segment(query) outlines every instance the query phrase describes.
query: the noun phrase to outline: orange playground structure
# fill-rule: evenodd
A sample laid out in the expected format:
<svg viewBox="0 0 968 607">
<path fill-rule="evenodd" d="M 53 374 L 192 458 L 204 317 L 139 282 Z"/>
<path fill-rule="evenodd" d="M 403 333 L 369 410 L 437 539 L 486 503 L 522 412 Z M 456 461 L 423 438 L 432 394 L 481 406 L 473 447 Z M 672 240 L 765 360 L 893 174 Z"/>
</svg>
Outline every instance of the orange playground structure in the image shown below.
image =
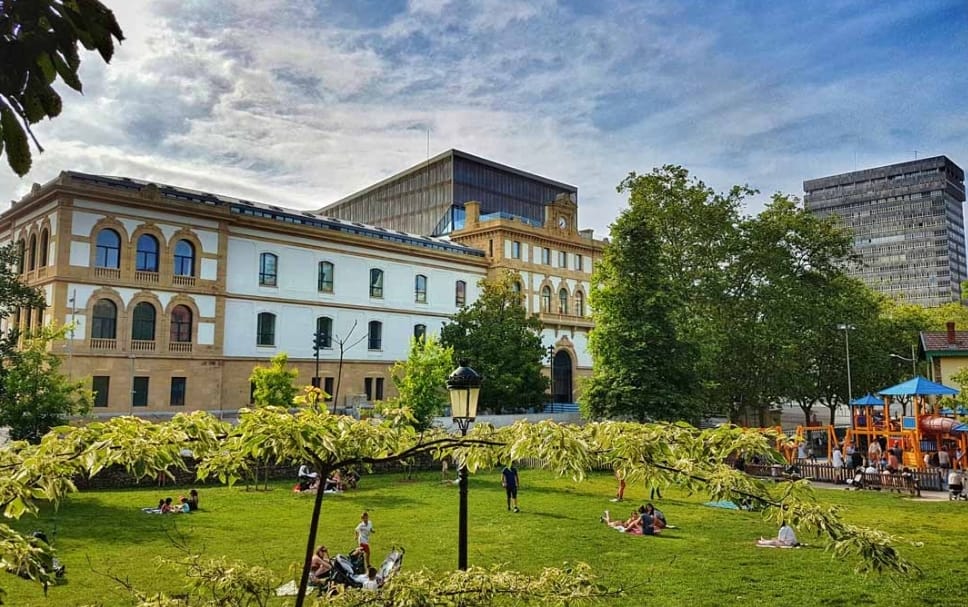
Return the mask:
<svg viewBox="0 0 968 607">
<path fill-rule="evenodd" d="M 902 450 L 901 466 L 922 470 L 926 467 L 924 459 L 925 454 L 945 449 L 951 456 L 952 465 L 964 467 L 966 462 L 954 462 L 956 449 L 965 454 L 968 449 L 968 425 L 952 417 L 942 415 L 940 408 L 927 400 L 927 396 L 932 395 L 957 393 L 952 389 L 919 377 L 881 392 L 881 399 L 868 395 L 852 402 L 851 426 L 845 435 L 844 444 L 851 444 L 865 455 L 873 441 L 878 442 L 882 452 L 886 452 L 888 448 L 898 447 Z M 912 415 L 891 419 L 890 414 L 890 405 L 893 395 L 912 395 Z M 920 388 L 938 390 L 930 393 L 902 392 L 904 386 L 918 382 L 916 386 L 906 389 L 913 390 L 925 383 L 939 388 Z"/>
</svg>

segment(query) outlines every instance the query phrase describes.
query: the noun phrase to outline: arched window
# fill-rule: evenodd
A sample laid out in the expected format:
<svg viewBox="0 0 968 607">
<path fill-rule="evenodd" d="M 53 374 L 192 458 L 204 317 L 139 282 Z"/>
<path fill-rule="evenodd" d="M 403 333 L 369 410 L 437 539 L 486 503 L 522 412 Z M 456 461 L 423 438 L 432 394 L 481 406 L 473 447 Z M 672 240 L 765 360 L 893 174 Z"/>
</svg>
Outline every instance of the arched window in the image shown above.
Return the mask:
<svg viewBox="0 0 968 607">
<path fill-rule="evenodd" d="M 520 282 L 521 281 L 514 281 L 512 284 L 512 289 L 514 293 L 520 294 L 522 290 L 522 286 Z"/>
<path fill-rule="evenodd" d="M 25 265 L 26 245 L 24 240 L 20 239 L 17 243 L 17 270 L 18 274 L 24 273 L 25 269 Z"/>
<path fill-rule="evenodd" d="M 378 321 L 370 321 L 368 328 L 368 350 L 380 350 L 382 347 L 382 323 Z"/>
<path fill-rule="evenodd" d="M 153 236 L 149 234 L 144 234 L 139 237 L 137 242 L 136 263 L 136 270 L 147 272 L 158 272 L 159 268 L 159 244 L 157 239 Z"/>
<path fill-rule="evenodd" d="M 96 240 L 96 253 L 95 266 L 103 268 L 120 268 L 120 237 L 117 232 L 111 229 L 103 229 L 98 234 Z"/>
<path fill-rule="evenodd" d="M 259 285 L 277 287 L 277 256 L 271 253 L 261 253 L 260 258 Z"/>
<path fill-rule="evenodd" d="M 97 339 L 116 339 L 117 307 L 111 300 L 105 299 L 101 299 L 95 303 L 93 308 L 91 337 Z"/>
<path fill-rule="evenodd" d="M 36 270 L 37 256 L 37 238 L 35 234 L 32 234 L 29 239 L 28 269 L 30 271 Z"/>
<path fill-rule="evenodd" d="M 584 296 L 582 292 L 578 291 L 575 295 L 575 314 L 580 317 L 585 317 L 584 302 Z"/>
<path fill-rule="evenodd" d="M 316 323 L 316 331 L 321 335 L 321 347 L 328 349 L 332 347 L 332 319 L 328 317 L 318 317 Z"/>
<path fill-rule="evenodd" d="M 384 272 L 379 269 L 370 269 L 370 284 L 369 291 L 370 297 L 381 298 L 383 297 L 383 286 Z"/>
<path fill-rule="evenodd" d="M 143 341 L 155 341 L 156 316 L 156 310 L 154 306 L 147 302 L 141 302 L 135 306 L 132 317 L 132 339 Z"/>
<path fill-rule="evenodd" d="M 179 276 L 195 276 L 195 249 L 192 243 L 186 240 L 179 240 L 176 244 L 174 250 L 174 275 Z"/>
<path fill-rule="evenodd" d="M 427 303 L 427 276 L 418 274 L 415 279 L 415 302 L 420 303 Z"/>
<path fill-rule="evenodd" d="M 551 305 L 551 291 L 550 287 L 546 286 L 542 288 L 541 295 L 541 311 L 546 313 L 550 313 Z"/>
<path fill-rule="evenodd" d="M 271 313 L 263 312 L 258 315 L 257 320 L 257 346 L 275 346 L 275 328 L 276 316 Z"/>
<path fill-rule="evenodd" d="M 558 314 L 568 314 L 568 291 L 563 288 L 559 290 L 558 299 L 559 299 Z"/>
<path fill-rule="evenodd" d="M 415 324 L 413 332 L 414 338 L 421 340 L 425 339 L 426 333 L 426 324 Z"/>
<path fill-rule="evenodd" d="M 41 232 L 40 245 L 40 260 L 39 264 L 43 267 L 48 265 L 49 261 L 49 232 L 45 229 Z"/>
<path fill-rule="evenodd" d="M 184 305 L 177 305 L 172 310 L 170 316 L 170 342 L 192 342 L 192 333 L 193 315 L 191 309 Z"/>
<path fill-rule="evenodd" d="M 466 282 L 461 280 L 457 280 L 455 284 L 455 305 L 458 307 L 462 307 L 466 305 Z"/>
<path fill-rule="evenodd" d="M 334 290 L 334 267 L 333 263 L 327 261 L 323 261 L 318 264 L 318 292 L 332 293 Z"/>
</svg>

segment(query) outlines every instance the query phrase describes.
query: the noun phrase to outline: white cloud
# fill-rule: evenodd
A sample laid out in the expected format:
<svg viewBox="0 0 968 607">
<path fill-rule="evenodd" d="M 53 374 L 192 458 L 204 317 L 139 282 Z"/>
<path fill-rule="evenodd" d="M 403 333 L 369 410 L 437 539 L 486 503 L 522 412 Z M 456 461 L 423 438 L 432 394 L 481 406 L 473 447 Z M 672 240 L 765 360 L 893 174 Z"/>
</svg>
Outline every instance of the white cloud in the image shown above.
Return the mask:
<svg viewBox="0 0 968 607">
<path fill-rule="evenodd" d="M 83 67 L 86 96 L 65 92 L 65 115 L 36 129 L 48 152 L 35 157 L 35 170 L 23 181 L 0 169 L 0 189 L 10 197 L 22 196 L 32 181 L 48 180 L 63 168 L 128 176 L 314 209 L 418 162 L 426 156 L 428 128 L 431 154 L 453 147 L 580 187 L 582 223 L 602 234 L 622 205 L 614 186 L 631 170 L 642 172 L 665 163 L 681 163 L 716 189 L 745 181 L 767 193 L 779 190 L 798 193 L 803 179 L 908 158 L 913 152 L 946 154 L 966 164 L 964 86 L 920 41 L 888 48 L 889 29 L 932 17 L 932 11 L 914 3 L 871 10 L 801 11 L 781 4 L 749 14 L 708 4 L 701 12 L 666 2 L 551 2 L 411 0 L 400 14 L 365 15 L 364 3 L 349 5 L 282 1 L 209 0 L 198 2 L 133 0 L 113 3 L 127 38 L 109 67 L 87 54 Z"/>
</svg>

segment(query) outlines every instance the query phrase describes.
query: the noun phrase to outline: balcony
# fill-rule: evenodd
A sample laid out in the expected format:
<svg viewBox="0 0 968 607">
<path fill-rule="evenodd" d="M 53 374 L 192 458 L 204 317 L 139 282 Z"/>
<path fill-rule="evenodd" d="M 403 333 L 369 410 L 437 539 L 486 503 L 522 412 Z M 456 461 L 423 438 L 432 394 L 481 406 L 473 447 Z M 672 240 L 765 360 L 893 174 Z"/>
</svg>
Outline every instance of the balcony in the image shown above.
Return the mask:
<svg viewBox="0 0 968 607">
<path fill-rule="evenodd" d="M 93 350 L 117 350 L 117 340 L 113 338 L 91 338 L 90 343 L 90 348 Z"/>
<path fill-rule="evenodd" d="M 170 342 L 169 345 L 169 352 L 174 353 L 191 353 L 193 348 L 192 342 Z"/>
<path fill-rule="evenodd" d="M 131 351 L 146 352 L 154 352 L 156 349 L 156 342 L 153 340 L 131 340 L 130 347 Z"/>
<path fill-rule="evenodd" d="M 172 278 L 173 285 L 178 286 L 184 286 L 191 287 L 195 286 L 196 280 L 194 276 L 190 276 L 174 275 Z"/>
<path fill-rule="evenodd" d="M 593 320 L 589 317 L 570 314 L 547 312 L 549 311 L 540 311 L 539 318 L 543 325 L 564 326 L 579 328 L 592 328 L 594 324 Z"/>
<path fill-rule="evenodd" d="M 159 281 L 159 272 L 143 271 L 139 270 L 135 272 L 135 279 L 140 282 L 143 282 L 157 284 Z"/>
<path fill-rule="evenodd" d="M 96 267 L 94 269 L 94 276 L 97 278 L 101 278 L 120 279 L 120 268 Z"/>
</svg>

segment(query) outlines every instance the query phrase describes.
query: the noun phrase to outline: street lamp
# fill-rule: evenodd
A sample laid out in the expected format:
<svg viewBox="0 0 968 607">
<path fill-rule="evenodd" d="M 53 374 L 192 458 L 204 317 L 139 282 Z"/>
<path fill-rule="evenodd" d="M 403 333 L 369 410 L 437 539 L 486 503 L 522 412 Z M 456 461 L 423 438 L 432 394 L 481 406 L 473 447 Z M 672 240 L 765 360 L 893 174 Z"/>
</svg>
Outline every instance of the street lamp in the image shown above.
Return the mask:
<svg viewBox="0 0 968 607">
<path fill-rule="evenodd" d="M 554 403 L 556 402 L 555 395 L 554 370 L 554 359 L 555 349 L 554 345 L 549 345 L 546 350 L 548 355 L 549 365 L 550 389 L 549 389 L 551 400 L 551 411 L 554 412 Z"/>
<path fill-rule="evenodd" d="M 911 346 L 911 356 L 910 358 L 899 355 L 894 353 L 890 353 L 889 357 L 908 362 L 911 362 L 912 366 L 912 376 L 915 377 L 917 376 L 917 368 L 916 370 L 917 360 L 915 350 L 915 346 L 913 343 Z"/>
<path fill-rule="evenodd" d="M 450 397 L 453 420 L 457 425 L 461 432 L 462 437 L 466 436 L 471 422 L 475 419 L 482 380 L 482 376 L 469 367 L 467 359 L 461 359 L 459 363 L 459 367 L 451 373 L 446 382 Z M 458 542 L 458 569 L 467 570 L 467 509 L 468 473 L 466 462 L 462 462 L 459 469 L 459 519 Z"/>
<path fill-rule="evenodd" d="M 852 396 L 851 373 L 850 364 L 849 337 L 849 331 L 855 329 L 854 325 L 844 324 L 839 324 L 837 327 L 838 330 L 843 330 L 845 335 L 846 363 L 848 390 L 848 404 L 853 400 Z"/>
</svg>

